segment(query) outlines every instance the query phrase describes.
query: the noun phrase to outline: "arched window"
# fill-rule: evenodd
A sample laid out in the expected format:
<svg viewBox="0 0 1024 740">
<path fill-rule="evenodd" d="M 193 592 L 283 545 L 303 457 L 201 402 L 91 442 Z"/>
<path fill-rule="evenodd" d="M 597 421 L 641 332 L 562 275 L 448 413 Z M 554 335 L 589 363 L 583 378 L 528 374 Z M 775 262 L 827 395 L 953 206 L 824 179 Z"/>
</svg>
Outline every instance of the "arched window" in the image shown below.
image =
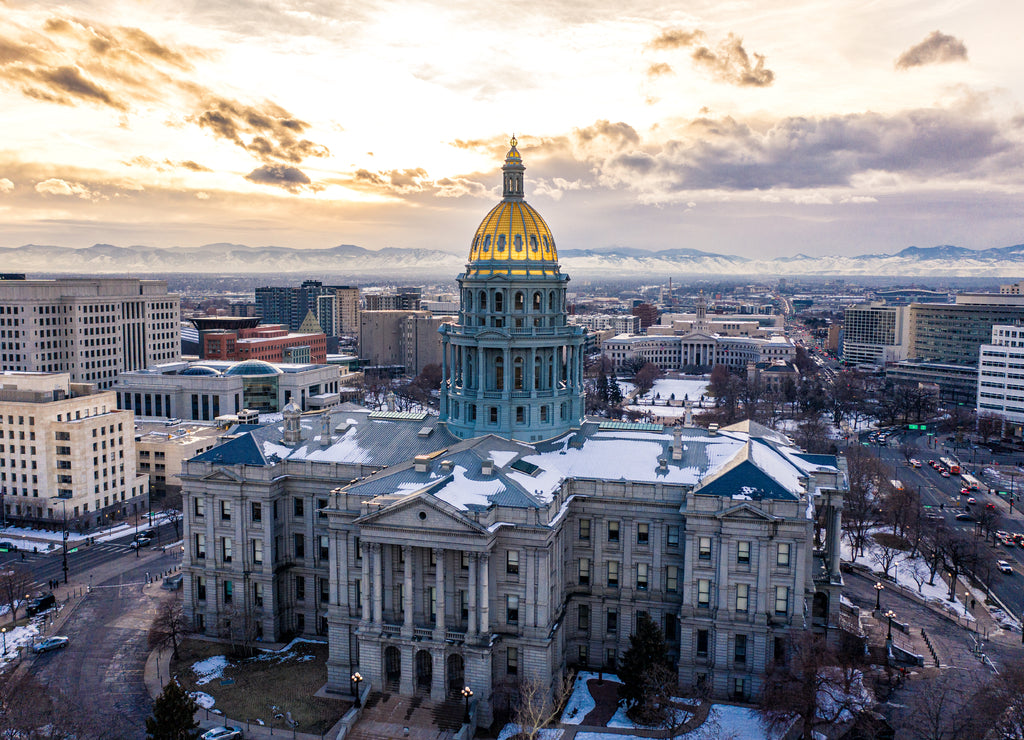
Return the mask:
<svg viewBox="0 0 1024 740">
<path fill-rule="evenodd" d="M 501 312 L 504 310 L 503 305 L 503 293 L 500 291 L 496 291 L 494 297 L 494 312 Z"/>
<path fill-rule="evenodd" d="M 500 252 L 504 251 L 506 248 L 506 235 L 502 234 L 498 236 L 497 245 L 497 251 Z"/>
<path fill-rule="evenodd" d="M 484 240 L 483 247 L 483 252 L 489 252 L 491 245 L 491 235 L 486 235 Z"/>
<path fill-rule="evenodd" d="M 504 391 L 504 362 L 502 356 L 496 357 L 494 365 L 495 369 L 495 389 L 499 391 Z"/>
<path fill-rule="evenodd" d="M 535 391 L 540 389 L 540 383 L 542 372 L 542 361 L 540 357 L 536 357 L 534 364 L 534 372 L 533 383 Z"/>
<path fill-rule="evenodd" d="M 464 310 L 467 311 L 472 311 L 472 301 L 473 303 L 472 295 L 472 291 L 467 290 L 465 293 L 465 297 L 464 299 L 465 303 Z"/>
<path fill-rule="evenodd" d="M 517 311 L 524 311 L 524 296 L 522 292 L 516 292 L 514 299 L 514 309 Z"/>
<path fill-rule="evenodd" d="M 540 311 L 542 308 L 542 300 L 540 292 L 535 292 L 533 295 L 532 306 L 534 311 Z"/>
<path fill-rule="evenodd" d="M 538 249 L 538 241 L 536 235 L 530 235 L 530 251 L 535 253 Z"/>
<path fill-rule="evenodd" d="M 514 375 L 513 379 L 514 383 L 513 388 L 515 390 L 523 390 L 524 382 L 524 363 L 523 358 L 517 357 L 514 361 Z"/>
<path fill-rule="evenodd" d="M 523 240 L 522 235 L 518 234 L 514 238 L 514 247 L 516 252 L 523 252 Z"/>
<path fill-rule="evenodd" d="M 481 290 L 479 294 L 479 305 L 481 310 L 486 310 L 487 306 L 487 295 L 486 291 Z"/>
<path fill-rule="evenodd" d="M 556 293 L 553 291 L 549 293 L 549 311 L 555 311 Z"/>
</svg>

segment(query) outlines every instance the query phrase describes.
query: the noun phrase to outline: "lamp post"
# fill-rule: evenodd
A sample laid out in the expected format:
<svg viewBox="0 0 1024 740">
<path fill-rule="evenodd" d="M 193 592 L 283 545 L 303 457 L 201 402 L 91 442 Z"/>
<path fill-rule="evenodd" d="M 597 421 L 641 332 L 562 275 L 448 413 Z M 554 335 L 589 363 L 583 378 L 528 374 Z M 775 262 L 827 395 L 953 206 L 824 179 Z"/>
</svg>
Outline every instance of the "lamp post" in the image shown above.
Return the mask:
<svg viewBox="0 0 1024 740">
<path fill-rule="evenodd" d="M 888 628 L 887 641 L 892 642 L 892 620 L 897 616 L 890 608 L 884 615 L 888 620 Z"/>
<path fill-rule="evenodd" d="M 469 724 L 469 702 L 474 693 L 469 686 L 466 686 L 460 691 L 465 700 L 464 724 Z"/>
<path fill-rule="evenodd" d="M 139 552 L 141 548 L 138 543 L 139 535 L 139 519 L 137 509 L 135 515 L 135 554 L 138 559 L 139 555 Z"/>
<path fill-rule="evenodd" d="M 351 676 L 351 681 L 354 685 L 355 705 L 357 708 L 361 706 L 360 699 L 360 684 L 363 680 L 363 678 L 359 672 L 354 672 Z"/>
<path fill-rule="evenodd" d="M 0 630 L 0 634 L 3 638 L 3 655 L 7 655 L 6 636 L 7 627 L 2 627 Z"/>
<path fill-rule="evenodd" d="M 885 586 L 881 582 L 877 582 L 873 585 L 876 591 L 876 603 L 875 610 L 880 612 L 880 595 Z"/>
<path fill-rule="evenodd" d="M 68 585 L 68 573 L 69 569 L 68 562 L 68 549 L 67 551 L 68 535 L 66 513 L 66 506 L 67 500 L 61 497 L 56 497 L 62 505 L 63 518 L 62 523 L 62 538 L 63 546 L 62 559 L 63 557 L 62 565 L 64 584 Z"/>
</svg>

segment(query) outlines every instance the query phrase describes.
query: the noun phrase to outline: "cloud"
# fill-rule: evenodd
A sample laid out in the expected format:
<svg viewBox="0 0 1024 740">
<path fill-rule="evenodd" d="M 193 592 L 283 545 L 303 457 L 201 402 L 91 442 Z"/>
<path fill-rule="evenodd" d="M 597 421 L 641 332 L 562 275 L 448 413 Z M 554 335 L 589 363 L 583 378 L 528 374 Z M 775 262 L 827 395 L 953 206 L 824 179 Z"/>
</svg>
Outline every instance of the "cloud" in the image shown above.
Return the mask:
<svg viewBox="0 0 1024 740">
<path fill-rule="evenodd" d="M 49 69 L 37 67 L 21 69 L 17 75 L 30 83 L 22 89 L 27 96 L 71 106 L 77 101 L 84 101 L 103 104 L 122 111 L 126 109 L 126 105 L 97 83 L 83 76 L 82 71 L 76 66 L 67 65 Z"/>
<path fill-rule="evenodd" d="M 921 42 L 904 51 L 895 62 L 895 67 L 903 70 L 918 66 L 967 60 L 967 49 L 963 41 L 949 35 L 943 34 L 936 30 L 931 33 Z"/>
<path fill-rule="evenodd" d="M 639 133 L 631 126 L 623 122 L 612 123 L 608 120 L 602 119 L 587 127 L 574 129 L 574 136 L 583 144 L 589 144 L 599 139 L 618 147 L 638 144 L 640 140 Z"/>
<path fill-rule="evenodd" d="M 228 99 L 212 99 L 205 104 L 206 110 L 194 118 L 195 123 L 213 133 L 216 137 L 232 142 L 268 164 L 279 160 L 298 164 L 308 157 L 325 157 L 329 155 L 328 149 L 307 139 L 297 137 L 308 129 L 309 124 L 296 118 L 279 106 L 266 101 L 261 108 L 247 105 Z"/>
<path fill-rule="evenodd" d="M 745 49 L 741 38 L 730 32 L 724 40 L 713 45 L 705 44 L 708 35 L 700 29 L 688 30 L 673 28 L 664 31 L 647 45 L 655 50 L 668 50 L 692 48 L 691 59 L 696 66 L 703 69 L 719 81 L 738 86 L 764 87 L 772 84 L 775 76 L 773 71 L 766 69 L 764 55 L 755 53 L 751 56 Z M 673 72 L 667 63 L 654 63 L 648 69 L 647 75 L 651 77 Z"/>
<path fill-rule="evenodd" d="M 10 179 L 6 178 L 0 178 L 0 193 L 10 193 L 14 188 L 14 183 Z"/>
<path fill-rule="evenodd" d="M 156 171 L 165 172 L 174 169 L 185 169 L 196 172 L 213 172 L 210 168 L 190 160 L 174 161 L 166 158 L 162 161 L 158 161 L 144 155 L 137 155 L 131 159 L 123 162 L 127 166 L 138 166 L 156 170 Z"/>
<path fill-rule="evenodd" d="M 341 179 L 334 182 L 354 189 L 407 198 L 417 198 L 429 196 L 447 198 L 457 198 L 465 196 L 482 197 L 490 193 L 489 188 L 478 180 L 468 176 L 457 176 L 441 178 L 437 180 L 431 179 L 428 172 L 422 168 L 409 168 L 375 172 L 365 169 L 357 169 L 350 180 Z"/>
<path fill-rule="evenodd" d="M 201 191 L 195 193 L 195 198 L 202 200 L 207 200 L 211 197 L 208 193 Z"/>
<path fill-rule="evenodd" d="M 308 189 L 313 189 L 310 178 L 300 170 L 294 167 L 282 165 L 264 165 L 254 170 L 244 177 L 245 179 L 255 183 L 273 185 L 284 189 L 292 193 L 296 193 Z"/>
<path fill-rule="evenodd" d="M 649 46 L 654 49 L 672 49 L 688 47 L 706 38 L 706 34 L 701 29 L 695 29 L 691 31 L 677 28 L 671 28 L 665 30 L 649 43 Z"/>
<path fill-rule="evenodd" d="M 649 77 L 655 77 L 673 74 L 673 69 L 668 63 L 654 63 L 649 66 L 646 74 Z"/>
<path fill-rule="evenodd" d="M 57 178 L 51 178 L 40 182 L 35 185 L 35 191 L 44 195 L 65 196 L 76 197 L 82 199 L 94 201 L 102 197 L 100 193 L 90 190 L 86 185 L 75 182 L 70 182 Z"/>
</svg>

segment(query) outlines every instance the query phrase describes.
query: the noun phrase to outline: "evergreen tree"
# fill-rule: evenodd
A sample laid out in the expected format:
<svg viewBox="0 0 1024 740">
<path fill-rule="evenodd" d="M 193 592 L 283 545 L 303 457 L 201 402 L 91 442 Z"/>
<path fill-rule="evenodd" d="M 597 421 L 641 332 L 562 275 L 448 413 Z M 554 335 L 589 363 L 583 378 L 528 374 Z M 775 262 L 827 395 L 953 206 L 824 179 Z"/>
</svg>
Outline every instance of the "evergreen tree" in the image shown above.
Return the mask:
<svg viewBox="0 0 1024 740">
<path fill-rule="evenodd" d="M 615 406 L 621 404 L 623 400 L 623 396 L 617 380 L 614 370 L 608 381 L 608 401 L 610 405 Z"/>
<path fill-rule="evenodd" d="M 618 672 L 622 684 L 619 688 L 619 697 L 626 702 L 628 708 L 647 703 L 652 686 L 651 678 L 652 674 L 666 668 L 668 651 L 663 633 L 657 624 L 644 611 L 640 613 L 635 633 L 630 636 L 630 646 L 624 654 Z"/>
<path fill-rule="evenodd" d="M 146 719 L 147 740 L 196 740 L 200 737 L 199 722 L 194 718 L 198 706 L 188 693 L 172 679 L 164 688 L 163 693 L 154 701 L 153 715 Z"/>
<path fill-rule="evenodd" d="M 603 368 L 599 372 L 597 380 L 597 394 L 600 401 L 605 404 L 608 403 L 609 398 L 608 395 L 608 380 Z"/>
</svg>

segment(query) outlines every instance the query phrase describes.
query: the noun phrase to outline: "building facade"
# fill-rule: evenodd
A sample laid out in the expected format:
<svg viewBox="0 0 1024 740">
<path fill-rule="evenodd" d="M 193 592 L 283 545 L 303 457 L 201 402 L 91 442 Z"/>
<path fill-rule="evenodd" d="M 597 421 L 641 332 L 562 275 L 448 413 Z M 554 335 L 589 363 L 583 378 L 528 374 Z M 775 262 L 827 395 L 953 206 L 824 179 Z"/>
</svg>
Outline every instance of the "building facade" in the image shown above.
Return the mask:
<svg viewBox="0 0 1024 740">
<path fill-rule="evenodd" d="M 906 359 L 909 349 L 909 333 L 906 325 L 907 307 L 887 304 L 883 301 L 846 307 L 844 318 L 843 362 L 848 365 L 868 365 L 880 369 L 889 364 Z"/>
<path fill-rule="evenodd" d="M 992 332 L 991 343 L 982 345 L 980 349 L 978 378 L 977 411 L 979 415 L 985 413 L 996 415 L 1004 421 L 1004 436 L 1021 437 L 1024 424 L 1024 325 L 994 325 Z"/>
<path fill-rule="evenodd" d="M 142 369 L 154 364 L 179 360 L 181 355 L 180 297 L 168 293 L 166 281 L 114 278 L 66 278 L 54 280 L 0 280 L 0 370 L 35 372 L 66 372 L 73 383 L 94 383 L 101 389 L 109 388 L 119 373 Z"/>
<path fill-rule="evenodd" d="M 845 475 L 835 457 L 802 454 L 785 436 L 748 422 L 721 430 L 583 419 L 576 354 L 583 328 L 567 326 L 562 300 L 565 282 L 545 227 L 495 240 L 488 216 L 474 238 L 469 266 L 460 279 L 463 301 L 458 325 L 444 328 L 442 416 L 342 406 L 313 415 L 289 403 L 280 422 L 251 430 L 187 461 L 181 473 L 185 514 L 184 607 L 197 630 L 244 640 L 281 639 L 294 634 L 325 634 L 330 646 L 327 690 L 348 694 L 350 674 L 357 669 L 373 688 L 443 700 L 469 685 L 475 693 L 479 723 L 488 724 L 495 710 L 507 707 L 524 679 L 550 686 L 568 666 L 614 669 L 643 611 L 665 629 L 678 681 L 736 698 L 756 696 L 770 661 L 782 658 L 795 631 L 836 629 L 839 615 L 839 539 Z M 514 141 L 504 167 L 506 194 L 522 194 L 522 167 Z M 492 212 L 530 214 L 510 198 Z M 467 405 L 478 407 L 476 421 L 464 415 Z"/>
<path fill-rule="evenodd" d="M 316 363 L 326 363 L 326 336 L 322 331 L 294 332 L 279 324 L 263 324 L 254 327 L 232 330 L 226 329 L 205 331 L 201 333 L 202 347 L 201 355 L 204 359 L 238 361 L 252 359 L 279 363 L 285 361 L 284 355 L 286 350 L 301 347 L 307 348 L 309 355 L 309 361 Z"/>
<path fill-rule="evenodd" d="M 136 473 L 136 452 L 132 412 L 118 410 L 114 392 L 96 390 L 95 385 L 71 383 L 69 373 L 27 373 L 6 371 L 0 375 L 0 481 L 5 519 L 31 525 L 62 526 L 66 520 L 69 526 L 85 530 L 148 509 L 148 475 Z"/>
</svg>

